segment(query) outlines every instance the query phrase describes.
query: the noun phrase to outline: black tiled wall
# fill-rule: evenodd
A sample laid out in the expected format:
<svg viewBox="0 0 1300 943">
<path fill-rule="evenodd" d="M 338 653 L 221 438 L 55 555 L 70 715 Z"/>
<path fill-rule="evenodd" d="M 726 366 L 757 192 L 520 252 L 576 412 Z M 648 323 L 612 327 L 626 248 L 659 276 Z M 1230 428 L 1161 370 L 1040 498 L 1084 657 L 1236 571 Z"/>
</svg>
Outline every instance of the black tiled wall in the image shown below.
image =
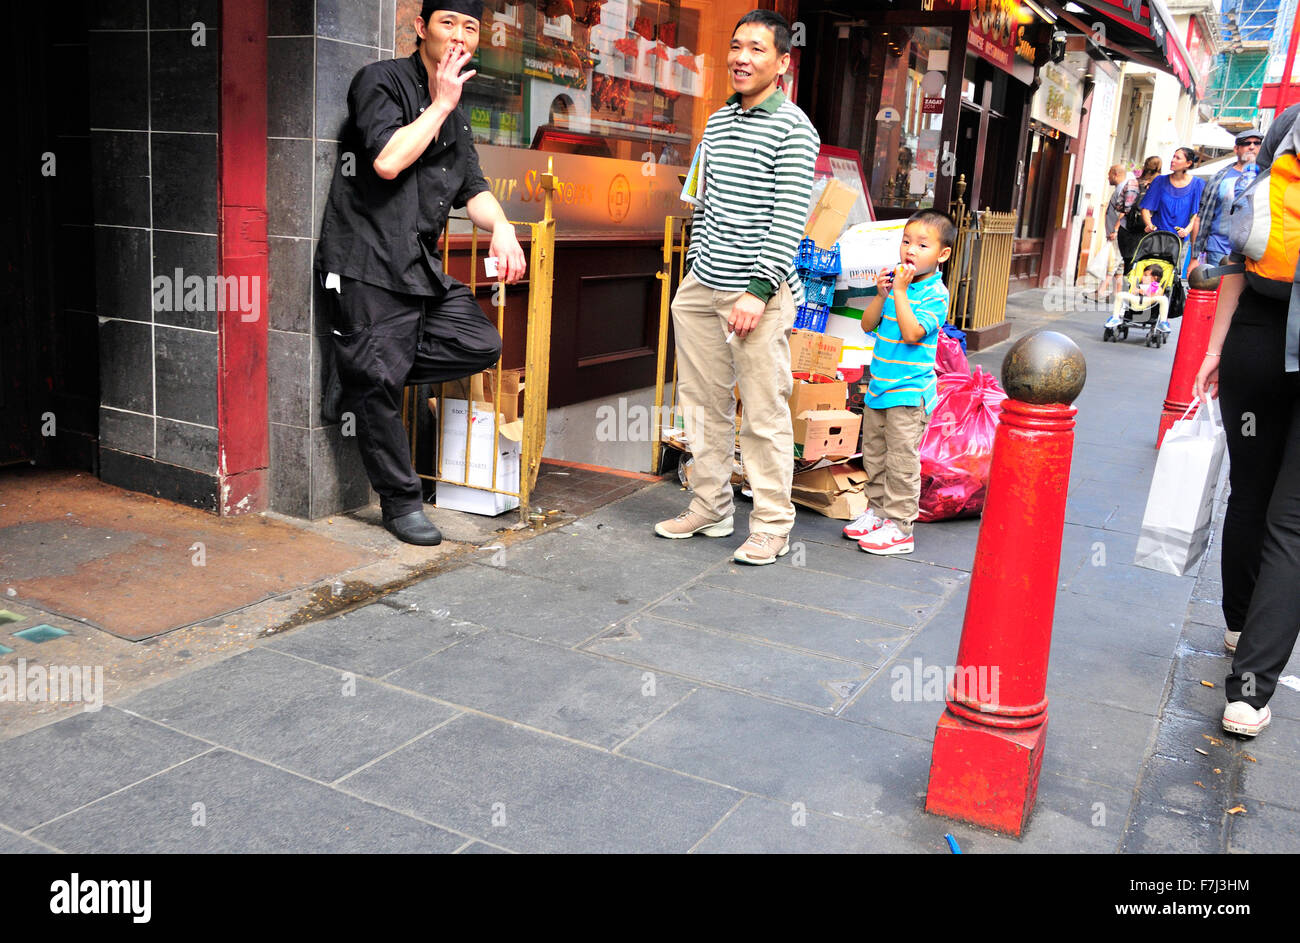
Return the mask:
<svg viewBox="0 0 1300 943">
<path fill-rule="evenodd" d="M 105 481 L 205 508 L 216 509 L 218 457 L 216 410 L 218 353 L 217 318 L 213 310 L 166 310 L 172 306 L 155 302 L 155 279 L 197 276 L 204 281 L 217 274 L 217 205 L 219 0 L 180 0 L 168 4 L 135 0 L 99 0 L 89 10 L 90 177 L 94 227 L 95 307 L 99 316 L 100 472 Z"/>
<path fill-rule="evenodd" d="M 334 171 L 339 131 L 346 112 L 346 91 L 355 72 L 367 63 L 392 56 L 396 0 L 285 0 L 271 4 L 268 58 L 268 212 L 270 251 L 268 371 L 270 390 L 272 509 L 295 516 L 317 518 L 370 503 L 371 493 L 354 438 L 344 435 L 340 424 L 325 424 L 320 415 L 320 403 L 331 346 L 329 300 L 313 278 L 312 261 L 330 178 Z"/>
</svg>

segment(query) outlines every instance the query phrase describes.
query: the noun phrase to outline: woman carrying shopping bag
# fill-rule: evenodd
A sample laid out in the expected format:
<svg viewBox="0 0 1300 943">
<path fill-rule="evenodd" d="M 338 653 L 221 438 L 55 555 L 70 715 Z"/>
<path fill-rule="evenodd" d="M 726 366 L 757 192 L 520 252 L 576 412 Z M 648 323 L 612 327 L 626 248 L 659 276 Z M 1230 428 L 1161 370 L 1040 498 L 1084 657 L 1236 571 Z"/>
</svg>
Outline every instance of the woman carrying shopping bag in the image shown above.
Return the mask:
<svg viewBox="0 0 1300 943">
<path fill-rule="evenodd" d="M 1259 279 L 1261 261 L 1248 262 L 1246 275 L 1224 275 L 1208 350 L 1195 382 L 1195 393 L 1199 398 L 1220 396 L 1230 462 L 1230 492 L 1223 529 L 1222 569 L 1225 646 L 1234 656 L 1227 682 L 1223 729 L 1246 736 L 1255 736 L 1272 720 L 1268 704 L 1300 634 L 1300 368 L 1295 332 L 1300 320 L 1292 309 L 1299 286 Z M 1296 125 L 1300 104 L 1286 110 L 1269 129 L 1259 153 L 1260 174 L 1253 195 L 1269 206 L 1264 170 L 1276 161 L 1275 174 L 1280 185 L 1297 172 Z M 1281 205 L 1270 224 L 1275 232 L 1300 225 L 1295 205 Z M 1280 259 L 1282 266 L 1297 267 L 1296 257 Z M 1249 193 L 1239 196 L 1233 215 L 1238 213 Z M 1270 223 L 1267 209 L 1261 219 Z"/>
</svg>

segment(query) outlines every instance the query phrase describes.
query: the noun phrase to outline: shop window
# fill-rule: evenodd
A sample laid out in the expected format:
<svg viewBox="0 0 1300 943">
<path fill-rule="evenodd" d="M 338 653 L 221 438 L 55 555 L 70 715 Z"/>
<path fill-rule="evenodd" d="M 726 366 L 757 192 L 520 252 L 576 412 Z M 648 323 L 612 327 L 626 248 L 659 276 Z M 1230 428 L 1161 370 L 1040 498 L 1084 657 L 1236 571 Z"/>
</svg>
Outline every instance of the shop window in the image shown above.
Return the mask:
<svg viewBox="0 0 1300 943">
<path fill-rule="evenodd" d="M 915 209 L 933 206 L 938 173 L 946 172 L 942 150 L 942 112 L 945 100 L 951 30 L 946 28 L 924 28 L 917 26 L 890 26 L 872 46 L 872 73 L 881 75 L 879 106 L 875 116 L 868 116 L 866 152 L 873 156 L 870 186 L 872 199 L 876 207 Z"/>
<path fill-rule="evenodd" d="M 677 167 L 687 164 L 709 116 L 731 92 L 724 62 L 734 23 L 755 6 L 750 0 L 523 0 L 485 11 L 480 48 L 473 66 L 479 73 L 464 89 L 462 105 L 470 116 L 474 137 L 479 143 L 639 161 L 649 160 Z"/>
</svg>

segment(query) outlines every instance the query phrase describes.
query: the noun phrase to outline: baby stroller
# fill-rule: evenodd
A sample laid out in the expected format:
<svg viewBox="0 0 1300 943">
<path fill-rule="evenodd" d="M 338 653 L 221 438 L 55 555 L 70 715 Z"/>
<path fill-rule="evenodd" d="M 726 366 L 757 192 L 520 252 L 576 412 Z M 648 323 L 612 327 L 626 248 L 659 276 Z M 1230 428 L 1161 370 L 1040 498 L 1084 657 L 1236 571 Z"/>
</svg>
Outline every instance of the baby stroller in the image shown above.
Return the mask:
<svg viewBox="0 0 1300 943">
<path fill-rule="evenodd" d="M 1135 250 L 1132 263 L 1126 275 L 1128 293 L 1137 295 L 1143 271 L 1153 265 L 1161 269 L 1159 283 L 1165 296 L 1169 299 L 1168 318 L 1172 320 L 1182 316 L 1186 293 L 1186 288 L 1181 276 L 1184 242 L 1173 232 L 1158 231 L 1142 236 Z M 1145 305 L 1135 306 L 1126 300 L 1120 301 L 1123 322 L 1115 327 L 1104 327 L 1103 341 L 1127 340 L 1130 329 L 1146 330 L 1146 347 L 1161 347 L 1169 336 L 1155 329 L 1158 322 L 1159 305 L 1153 298 Z"/>
</svg>

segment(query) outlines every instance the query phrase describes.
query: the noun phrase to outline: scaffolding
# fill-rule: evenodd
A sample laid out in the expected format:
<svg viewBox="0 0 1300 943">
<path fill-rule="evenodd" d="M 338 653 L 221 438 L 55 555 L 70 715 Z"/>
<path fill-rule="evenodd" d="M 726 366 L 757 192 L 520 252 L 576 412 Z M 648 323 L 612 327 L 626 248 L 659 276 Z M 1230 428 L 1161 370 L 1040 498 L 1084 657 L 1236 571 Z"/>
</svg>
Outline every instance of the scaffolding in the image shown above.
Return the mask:
<svg viewBox="0 0 1300 943">
<path fill-rule="evenodd" d="M 1212 109 L 1211 119 L 1232 131 L 1258 125 L 1259 95 L 1268 73 L 1271 48 L 1280 41 L 1284 52 L 1295 10 L 1296 0 L 1223 0 L 1220 9 L 1219 23 L 1222 51 L 1217 58 L 1206 102 Z"/>
</svg>

